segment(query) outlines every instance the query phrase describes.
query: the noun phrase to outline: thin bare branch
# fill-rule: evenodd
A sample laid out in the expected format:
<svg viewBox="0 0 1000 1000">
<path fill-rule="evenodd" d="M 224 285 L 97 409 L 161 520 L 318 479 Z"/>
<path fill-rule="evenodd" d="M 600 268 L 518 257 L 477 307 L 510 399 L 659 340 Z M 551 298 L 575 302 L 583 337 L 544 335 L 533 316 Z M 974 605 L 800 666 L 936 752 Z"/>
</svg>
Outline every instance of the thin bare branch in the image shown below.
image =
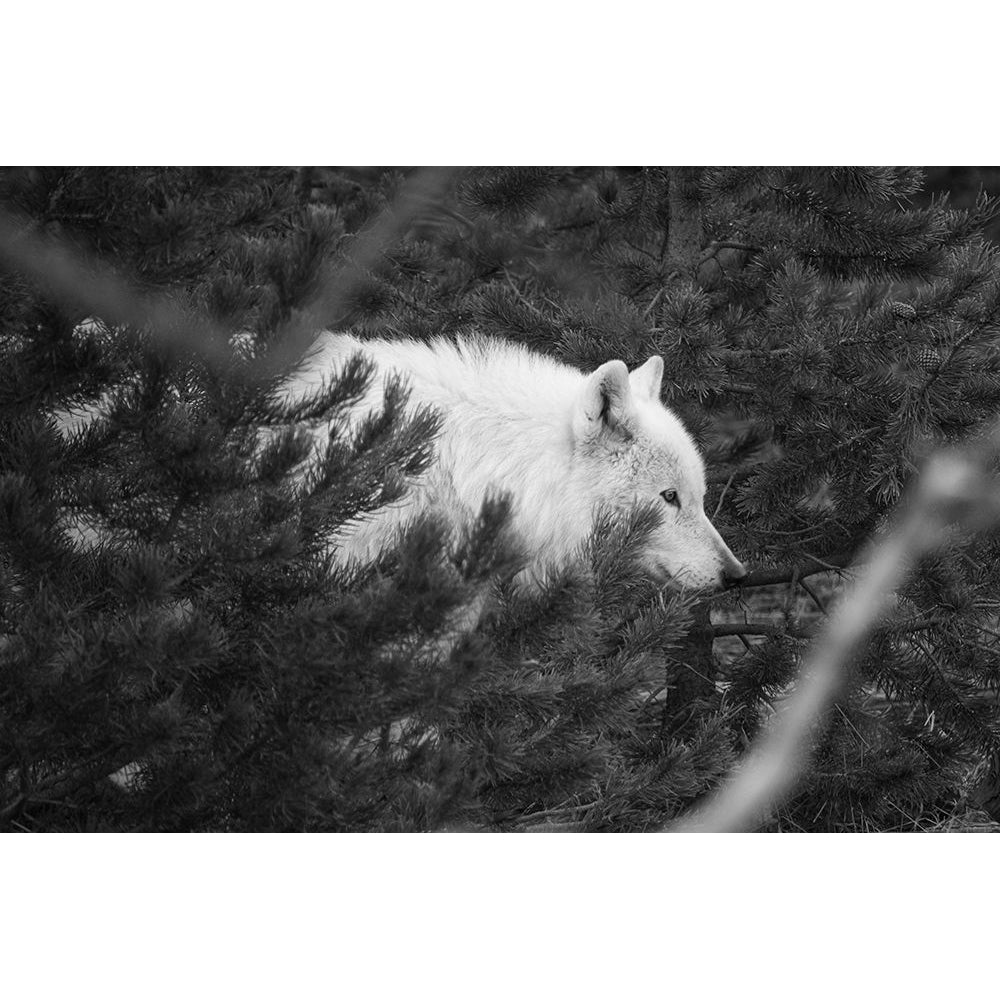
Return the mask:
<svg viewBox="0 0 1000 1000">
<path fill-rule="evenodd" d="M 808 584 L 803 580 L 799 578 L 798 583 L 810 598 L 821 613 L 826 614 L 827 610 L 825 604 L 822 600 Z"/>
<path fill-rule="evenodd" d="M 811 563 L 804 565 L 753 570 L 740 583 L 741 588 L 765 586 L 790 582 L 794 579 L 800 582 L 803 578 L 821 573 L 841 570 L 850 565 L 853 557 L 851 553 L 845 552 L 827 556 L 823 562 L 811 556 Z"/>
<path fill-rule="evenodd" d="M 785 635 L 795 638 L 804 638 L 813 634 L 781 624 L 757 623 L 727 623 L 713 624 L 711 630 L 713 638 L 733 636 L 750 636 L 754 635 L 771 636 L 780 636 Z"/>
<path fill-rule="evenodd" d="M 723 487 L 716 507 L 712 516 L 712 520 L 717 518 L 722 507 L 726 493 L 730 487 L 736 474 L 735 469 L 730 475 Z"/>
</svg>

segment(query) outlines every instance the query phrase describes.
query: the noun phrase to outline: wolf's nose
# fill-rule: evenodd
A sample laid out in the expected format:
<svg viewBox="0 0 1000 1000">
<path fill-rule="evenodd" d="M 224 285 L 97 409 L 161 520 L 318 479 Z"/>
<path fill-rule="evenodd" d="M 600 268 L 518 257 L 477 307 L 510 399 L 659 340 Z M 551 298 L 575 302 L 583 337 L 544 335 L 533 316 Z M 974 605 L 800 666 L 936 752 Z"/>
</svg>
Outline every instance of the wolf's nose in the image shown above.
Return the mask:
<svg viewBox="0 0 1000 1000">
<path fill-rule="evenodd" d="M 722 585 L 723 589 L 729 589 L 737 585 L 747 576 L 747 570 L 743 567 L 739 565 L 739 569 L 733 568 L 722 571 L 721 576 Z"/>
</svg>

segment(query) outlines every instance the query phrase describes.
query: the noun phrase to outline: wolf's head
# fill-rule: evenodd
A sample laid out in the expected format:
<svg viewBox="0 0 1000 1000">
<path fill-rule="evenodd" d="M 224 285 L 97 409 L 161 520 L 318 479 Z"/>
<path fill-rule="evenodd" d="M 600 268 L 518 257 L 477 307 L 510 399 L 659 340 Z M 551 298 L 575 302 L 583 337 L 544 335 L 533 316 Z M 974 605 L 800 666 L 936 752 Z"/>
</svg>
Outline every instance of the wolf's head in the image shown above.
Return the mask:
<svg viewBox="0 0 1000 1000">
<path fill-rule="evenodd" d="M 647 554 L 648 568 L 656 577 L 677 586 L 715 590 L 732 584 L 746 575 L 746 570 L 708 519 L 704 510 L 705 478 L 702 457 L 679 419 L 659 402 L 663 367 L 662 357 L 655 356 L 630 374 L 622 360 L 608 361 L 586 378 L 574 403 L 572 430 L 574 440 L 573 487 L 595 502 L 622 508 L 642 500 L 662 503 L 662 523 Z"/>
</svg>

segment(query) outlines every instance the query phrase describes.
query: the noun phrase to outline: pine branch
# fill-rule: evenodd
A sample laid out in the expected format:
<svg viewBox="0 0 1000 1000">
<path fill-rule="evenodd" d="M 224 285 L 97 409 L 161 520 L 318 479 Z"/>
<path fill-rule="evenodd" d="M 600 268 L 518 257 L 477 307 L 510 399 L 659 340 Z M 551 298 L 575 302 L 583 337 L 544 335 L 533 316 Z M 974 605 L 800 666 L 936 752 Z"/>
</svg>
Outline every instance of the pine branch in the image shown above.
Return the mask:
<svg viewBox="0 0 1000 1000">
<path fill-rule="evenodd" d="M 850 658 L 872 629 L 919 558 L 937 549 L 955 528 L 976 533 L 992 527 L 1000 520 L 1000 491 L 993 469 L 1000 455 L 1000 422 L 984 438 L 959 449 L 937 452 L 897 512 L 893 529 L 868 548 L 864 570 L 831 616 L 803 666 L 795 693 L 783 706 L 772 725 L 756 743 L 737 774 L 710 796 L 706 804 L 671 828 L 680 831 L 734 831 L 755 829 L 770 810 L 790 791 L 807 755 L 807 742 L 817 720 L 847 682 Z"/>
</svg>

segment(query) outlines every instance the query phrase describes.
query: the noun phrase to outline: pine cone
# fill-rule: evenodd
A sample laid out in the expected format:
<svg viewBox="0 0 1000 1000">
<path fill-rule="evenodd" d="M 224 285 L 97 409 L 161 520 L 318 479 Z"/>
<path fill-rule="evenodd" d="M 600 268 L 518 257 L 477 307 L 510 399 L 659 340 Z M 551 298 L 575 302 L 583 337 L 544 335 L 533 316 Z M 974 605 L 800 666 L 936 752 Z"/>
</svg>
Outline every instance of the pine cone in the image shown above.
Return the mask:
<svg viewBox="0 0 1000 1000">
<path fill-rule="evenodd" d="M 891 302 L 891 309 L 894 315 L 899 318 L 909 320 L 915 319 L 917 315 L 916 309 L 908 303 L 900 302 Z"/>
<path fill-rule="evenodd" d="M 931 372 L 936 371 L 940 363 L 941 359 L 940 353 L 934 347 L 922 347 L 916 355 L 915 362 L 918 367 L 927 372 Z"/>
</svg>

